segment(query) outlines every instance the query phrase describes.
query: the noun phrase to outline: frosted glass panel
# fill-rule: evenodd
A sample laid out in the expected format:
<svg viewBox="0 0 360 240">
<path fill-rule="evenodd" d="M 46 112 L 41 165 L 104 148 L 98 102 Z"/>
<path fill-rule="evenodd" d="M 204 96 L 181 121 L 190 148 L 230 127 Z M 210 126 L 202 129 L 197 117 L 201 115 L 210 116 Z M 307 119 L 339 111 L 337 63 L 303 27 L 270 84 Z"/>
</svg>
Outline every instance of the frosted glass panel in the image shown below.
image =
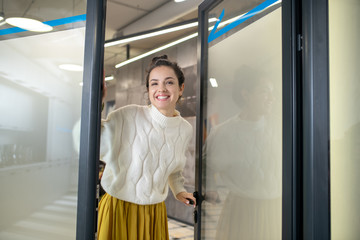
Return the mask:
<svg viewBox="0 0 360 240">
<path fill-rule="evenodd" d="M 277 4 L 256 15 L 254 18 L 210 43 L 208 62 L 208 80 L 207 85 L 205 137 L 203 176 L 205 200 L 202 213 L 202 233 L 203 239 L 275 239 L 281 239 L 282 189 L 282 65 L 281 22 L 281 5 Z M 230 10 L 229 16 L 234 17 L 245 12 L 231 12 L 237 7 L 246 5 L 244 0 L 244 5 L 219 5 L 210 16 L 217 15 L 224 8 L 226 13 Z M 258 3 L 252 1 L 252 6 L 243 7 L 247 11 L 255 7 Z"/>
<path fill-rule="evenodd" d="M 52 31 L 41 33 L 27 31 L 5 24 L 1 24 L 0 31 L 0 154 L 0 188 L 2 192 L 0 210 L 0 239 L 22 240 L 31 239 L 46 240 L 50 239 L 54 240 L 75 239 L 77 206 L 78 154 L 76 145 L 79 141 L 79 131 L 75 126 L 80 119 L 82 86 L 82 71 L 76 72 L 69 72 L 59 68 L 60 64 L 69 63 L 83 65 L 85 34 L 85 21 L 81 20 L 74 22 L 72 17 L 81 16 L 80 19 L 84 19 L 86 6 L 85 1 L 78 1 L 75 7 L 70 1 L 36 1 L 29 5 L 21 1 L 4 1 L 4 12 L 14 15 L 19 11 L 23 15 L 22 4 L 27 10 L 27 14 L 38 17 L 45 21 L 59 19 L 60 23 L 55 24 Z"/>
<path fill-rule="evenodd" d="M 360 49 L 359 45 L 360 31 L 360 1 L 356 0 L 329 0 L 329 28 L 330 92 L 330 134 L 331 140 L 330 144 L 331 184 L 331 237 L 333 240 L 342 239 L 359 239 L 360 233 L 360 187 L 359 189 L 360 176 L 359 172 L 360 166 L 360 91 L 360 71 L 359 67 L 360 59 Z"/>
</svg>

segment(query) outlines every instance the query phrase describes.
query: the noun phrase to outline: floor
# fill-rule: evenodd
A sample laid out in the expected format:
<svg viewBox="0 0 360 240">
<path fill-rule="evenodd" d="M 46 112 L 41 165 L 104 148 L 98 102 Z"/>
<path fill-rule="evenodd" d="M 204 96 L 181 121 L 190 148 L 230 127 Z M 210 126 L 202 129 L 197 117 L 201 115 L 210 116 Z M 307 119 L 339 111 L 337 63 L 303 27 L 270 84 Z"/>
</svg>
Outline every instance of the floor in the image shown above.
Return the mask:
<svg viewBox="0 0 360 240">
<path fill-rule="evenodd" d="M 193 240 L 194 238 L 194 227 L 177 221 L 172 219 L 168 218 L 168 226 L 169 230 L 170 240 Z"/>
<path fill-rule="evenodd" d="M 6 228 L 0 225 L 0 240 L 56 240 L 75 239 L 76 225 L 76 217 L 77 199 L 76 194 L 68 194 L 50 204 L 45 206 L 41 209 Z M 169 230 L 170 240 L 177 240 L 175 239 L 187 240 L 194 239 L 193 235 L 194 231 L 193 227 L 169 218 Z"/>
</svg>

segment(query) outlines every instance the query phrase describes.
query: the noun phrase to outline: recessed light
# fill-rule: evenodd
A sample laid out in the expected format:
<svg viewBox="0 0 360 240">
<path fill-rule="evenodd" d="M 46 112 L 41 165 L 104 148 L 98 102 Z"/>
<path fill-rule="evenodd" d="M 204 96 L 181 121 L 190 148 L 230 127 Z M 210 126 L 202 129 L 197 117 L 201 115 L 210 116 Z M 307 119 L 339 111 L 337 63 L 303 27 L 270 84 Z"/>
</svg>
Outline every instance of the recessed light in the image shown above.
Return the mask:
<svg viewBox="0 0 360 240">
<path fill-rule="evenodd" d="M 109 81 L 114 79 L 114 76 L 112 75 L 105 77 L 105 81 Z"/>
<path fill-rule="evenodd" d="M 16 17 L 10 17 L 12 18 L 8 18 L 4 21 L 9 24 L 13 26 L 21 28 L 29 31 L 40 32 L 47 32 L 52 30 L 54 28 L 49 25 L 43 23 L 37 20 L 28 18 Z"/>
<path fill-rule="evenodd" d="M 212 87 L 218 87 L 218 84 L 215 78 L 209 78 L 209 80 L 211 84 Z"/>
<path fill-rule="evenodd" d="M 58 66 L 60 67 L 58 68 L 69 71 L 73 71 L 78 72 L 83 71 L 83 67 L 79 65 L 75 64 L 62 64 Z"/>
</svg>

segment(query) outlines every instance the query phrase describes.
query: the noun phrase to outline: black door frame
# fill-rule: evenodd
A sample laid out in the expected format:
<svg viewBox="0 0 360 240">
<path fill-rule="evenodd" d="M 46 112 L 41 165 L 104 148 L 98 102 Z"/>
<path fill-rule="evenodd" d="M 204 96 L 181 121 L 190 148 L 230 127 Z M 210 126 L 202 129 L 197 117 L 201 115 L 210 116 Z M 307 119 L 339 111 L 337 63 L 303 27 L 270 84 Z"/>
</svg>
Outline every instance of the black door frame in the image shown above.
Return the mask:
<svg viewBox="0 0 360 240">
<path fill-rule="evenodd" d="M 330 239 L 330 185 L 329 124 L 329 101 L 328 26 L 328 0 L 282 0 L 282 7 L 283 81 L 283 188 L 282 239 Z M 208 12 L 223 0 L 209 0 L 202 3 L 199 7 L 198 17 L 199 21 L 198 54 L 197 117 L 196 162 L 196 190 L 199 194 L 199 204 L 197 208 L 197 220 L 195 226 L 195 239 L 201 239 L 202 167 L 203 125 L 203 118 L 206 114 L 204 105 L 206 97 L 207 73 L 208 45 L 207 39 L 208 35 Z"/>
<path fill-rule="evenodd" d="M 302 69 L 303 75 L 302 79 L 303 89 L 303 158 L 303 237 L 310 240 L 331 238 L 330 217 L 330 139 L 329 108 L 329 54 L 328 13 L 328 0 L 302 0 L 302 28 L 303 44 Z"/>
<path fill-rule="evenodd" d="M 96 190 L 98 179 L 98 167 L 100 139 L 101 107 L 101 87 L 103 76 L 104 40 L 105 36 L 106 0 L 88 0 L 87 3 L 85 45 L 82 100 L 80 145 L 79 162 L 78 195 L 77 212 L 76 240 L 88 240 L 95 239 L 95 234 L 97 226 L 96 215 Z"/>
</svg>

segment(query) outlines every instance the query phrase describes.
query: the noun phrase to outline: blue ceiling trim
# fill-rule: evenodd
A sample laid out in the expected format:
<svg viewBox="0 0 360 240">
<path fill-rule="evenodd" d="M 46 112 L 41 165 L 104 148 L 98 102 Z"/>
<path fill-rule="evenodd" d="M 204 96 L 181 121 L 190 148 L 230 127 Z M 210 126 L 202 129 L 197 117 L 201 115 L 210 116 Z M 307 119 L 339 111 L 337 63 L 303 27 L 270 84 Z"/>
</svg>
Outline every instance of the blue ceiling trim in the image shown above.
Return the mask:
<svg viewBox="0 0 360 240">
<path fill-rule="evenodd" d="M 45 24 L 52 26 L 52 27 L 72 23 L 84 21 L 86 21 L 86 14 L 82 14 L 82 15 L 73 16 L 65 18 L 58 19 L 42 22 Z M 2 35 L 6 35 L 16 33 L 29 31 L 24 29 L 16 27 L 11 27 L 13 28 L 9 28 L 0 30 L 0 36 Z"/>
</svg>

